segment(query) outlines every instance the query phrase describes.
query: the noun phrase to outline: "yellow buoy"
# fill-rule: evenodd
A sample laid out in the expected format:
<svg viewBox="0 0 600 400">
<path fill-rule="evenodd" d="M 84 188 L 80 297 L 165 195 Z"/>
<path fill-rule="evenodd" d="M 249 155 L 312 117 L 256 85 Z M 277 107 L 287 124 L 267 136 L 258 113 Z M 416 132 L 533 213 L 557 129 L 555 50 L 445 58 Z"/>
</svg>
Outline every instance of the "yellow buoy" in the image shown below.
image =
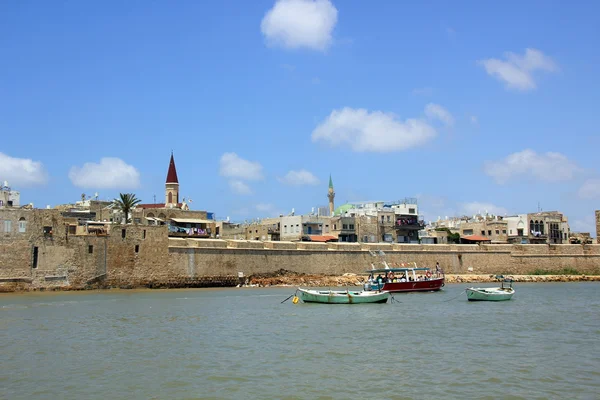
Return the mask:
<svg viewBox="0 0 600 400">
<path fill-rule="evenodd" d="M 296 296 L 294 296 L 293 299 L 293 304 L 297 304 L 299 300 L 300 299 Z"/>
</svg>

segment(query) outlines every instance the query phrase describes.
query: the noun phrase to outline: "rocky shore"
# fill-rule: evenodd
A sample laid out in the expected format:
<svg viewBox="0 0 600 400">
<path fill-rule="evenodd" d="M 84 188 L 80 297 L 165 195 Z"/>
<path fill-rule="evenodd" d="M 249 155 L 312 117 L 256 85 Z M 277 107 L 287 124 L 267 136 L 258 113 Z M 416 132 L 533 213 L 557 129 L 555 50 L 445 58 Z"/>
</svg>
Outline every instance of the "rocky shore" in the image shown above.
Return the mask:
<svg viewBox="0 0 600 400">
<path fill-rule="evenodd" d="M 272 274 L 256 275 L 249 277 L 244 286 L 269 287 L 270 286 L 294 286 L 327 287 L 362 286 L 367 280 L 367 275 L 347 274 L 339 276 L 295 274 L 282 270 Z M 506 277 L 510 277 L 515 282 L 566 282 L 589 281 L 600 281 L 600 275 L 511 275 Z M 499 282 L 495 275 L 457 274 L 445 274 L 447 284 L 458 283 L 484 283 Z"/>
</svg>

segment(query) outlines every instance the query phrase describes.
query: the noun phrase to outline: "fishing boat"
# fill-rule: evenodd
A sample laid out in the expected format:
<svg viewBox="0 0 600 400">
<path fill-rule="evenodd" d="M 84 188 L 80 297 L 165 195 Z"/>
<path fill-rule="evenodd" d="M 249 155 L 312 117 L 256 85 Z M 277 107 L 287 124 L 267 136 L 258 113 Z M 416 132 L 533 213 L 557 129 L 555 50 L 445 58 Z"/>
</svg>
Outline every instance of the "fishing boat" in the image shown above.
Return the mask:
<svg viewBox="0 0 600 400">
<path fill-rule="evenodd" d="M 512 279 L 506 279 L 502 281 L 502 282 L 500 287 L 487 287 L 477 288 L 471 287 L 466 289 L 466 292 L 468 301 L 501 301 L 510 300 L 515 292 L 512 286 Z"/>
<path fill-rule="evenodd" d="M 432 272 L 429 268 L 423 267 L 417 267 L 416 263 L 402 263 L 399 268 L 390 267 L 387 262 L 383 261 L 385 268 L 376 269 L 372 263 L 372 269 L 367 271 L 370 275 L 364 286 L 364 291 L 387 291 L 392 293 L 403 292 L 428 291 L 439 291 L 445 284 L 445 277 L 442 269 L 436 269 L 436 272 Z"/>
<path fill-rule="evenodd" d="M 352 291 L 348 290 L 342 291 L 320 290 L 314 290 L 298 288 L 297 290 L 298 296 L 303 302 L 310 303 L 337 304 L 355 304 L 378 303 L 386 303 L 390 296 L 390 292 L 368 291 Z"/>
</svg>

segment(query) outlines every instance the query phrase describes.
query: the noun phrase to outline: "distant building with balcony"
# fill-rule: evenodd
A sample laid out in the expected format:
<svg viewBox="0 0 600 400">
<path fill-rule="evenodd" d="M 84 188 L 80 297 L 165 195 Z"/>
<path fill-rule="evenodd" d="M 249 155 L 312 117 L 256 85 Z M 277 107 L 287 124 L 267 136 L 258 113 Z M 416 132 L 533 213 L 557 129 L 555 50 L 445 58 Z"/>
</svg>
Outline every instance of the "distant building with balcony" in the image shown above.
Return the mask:
<svg viewBox="0 0 600 400">
<path fill-rule="evenodd" d="M 478 215 L 474 219 L 467 222 L 462 222 L 460 226 L 460 232 L 461 238 L 477 237 L 481 239 L 476 241 L 481 242 L 488 241 L 492 243 L 508 243 L 508 222 L 504 220 L 502 216 L 487 215 L 486 216 Z"/>
<path fill-rule="evenodd" d="M 334 219 L 337 233 L 343 237 L 338 241 L 349 241 L 355 238 L 361 242 L 377 242 L 418 243 L 419 239 L 418 233 L 425 225 L 423 220 L 418 214 L 417 200 L 413 198 L 408 198 L 401 201 L 386 202 L 382 201 L 347 203 L 337 208 L 334 212 Z M 353 223 L 348 220 L 341 222 L 342 227 L 354 225 L 355 231 L 348 229 L 341 233 L 337 218 L 354 218 Z"/>
<path fill-rule="evenodd" d="M 510 243 L 533 244 L 542 244 L 553 243 L 558 244 L 565 243 L 569 243 L 570 228 L 567 217 L 561 213 L 556 211 L 548 211 L 544 212 L 530 213 L 504 217 L 504 220 L 508 222 L 508 240 Z"/>
</svg>

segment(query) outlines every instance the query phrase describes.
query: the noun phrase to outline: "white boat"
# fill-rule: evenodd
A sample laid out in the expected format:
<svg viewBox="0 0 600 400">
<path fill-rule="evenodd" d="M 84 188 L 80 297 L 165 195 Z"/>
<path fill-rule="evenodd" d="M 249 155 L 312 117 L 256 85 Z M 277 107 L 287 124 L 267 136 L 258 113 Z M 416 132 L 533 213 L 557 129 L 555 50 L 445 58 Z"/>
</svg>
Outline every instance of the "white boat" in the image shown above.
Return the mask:
<svg viewBox="0 0 600 400">
<path fill-rule="evenodd" d="M 337 304 L 354 304 L 377 303 L 386 303 L 390 297 L 390 293 L 386 291 L 379 292 L 377 291 L 352 291 L 348 290 L 344 291 L 318 290 L 314 290 L 298 288 L 299 297 L 303 302 L 310 303 Z"/>
<path fill-rule="evenodd" d="M 470 301 L 501 301 L 510 300 L 515 292 L 512 286 L 512 280 L 504 280 L 500 287 L 483 287 L 479 288 L 471 287 L 466 289 L 467 299 Z"/>
</svg>

